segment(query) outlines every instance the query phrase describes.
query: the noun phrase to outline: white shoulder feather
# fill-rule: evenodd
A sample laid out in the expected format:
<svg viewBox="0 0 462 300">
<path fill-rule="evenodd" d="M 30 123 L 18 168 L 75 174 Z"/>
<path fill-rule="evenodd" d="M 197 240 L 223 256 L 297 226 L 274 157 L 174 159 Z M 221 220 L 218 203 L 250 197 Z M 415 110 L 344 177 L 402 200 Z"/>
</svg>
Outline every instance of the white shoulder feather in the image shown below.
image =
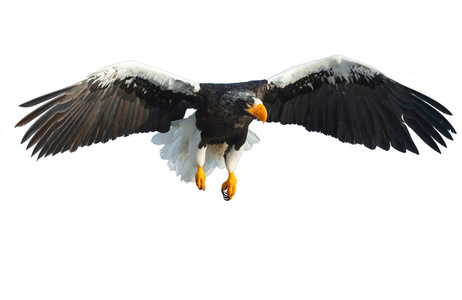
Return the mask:
<svg viewBox="0 0 462 300">
<path fill-rule="evenodd" d="M 350 81 L 352 76 L 357 76 L 362 75 L 366 77 L 372 77 L 380 73 L 379 71 L 372 67 L 349 58 L 339 55 L 335 55 L 330 57 L 310 62 L 293 67 L 275 75 L 267 79 L 270 84 L 273 84 L 280 88 L 283 88 L 303 78 L 323 71 L 330 72 L 333 80 L 340 77 L 347 82 Z"/>
<path fill-rule="evenodd" d="M 157 86 L 163 87 L 166 90 L 170 90 L 174 92 L 180 92 L 189 95 L 196 93 L 200 90 L 200 84 L 196 82 L 186 79 L 174 74 L 161 70 L 133 61 L 128 61 L 120 63 L 105 68 L 91 74 L 87 77 L 92 77 L 100 82 L 100 87 L 105 87 L 112 84 L 117 80 L 125 80 L 129 78 L 133 78 L 138 77 L 149 81 Z"/>
</svg>

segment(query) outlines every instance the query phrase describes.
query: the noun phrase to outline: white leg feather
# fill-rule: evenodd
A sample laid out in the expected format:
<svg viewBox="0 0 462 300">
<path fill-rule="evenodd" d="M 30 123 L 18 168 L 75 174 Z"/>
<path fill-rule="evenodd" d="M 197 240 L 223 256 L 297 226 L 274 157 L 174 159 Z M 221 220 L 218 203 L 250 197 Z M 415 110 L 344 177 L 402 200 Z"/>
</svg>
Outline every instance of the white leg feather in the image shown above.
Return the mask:
<svg viewBox="0 0 462 300">
<path fill-rule="evenodd" d="M 208 146 L 204 146 L 204 147 L 198 149 L 196 157 L 197 165 L 203 167 L 206 159 L 207 147 Z"/>
<path fill-rule="evenodd" d="M 237 151 L 233 145 L 230 150 L 228 152 L 225 157 L 226 165 L 228 172 L 234 172 L 235 168 L 236 168 L 243 151 L 243 147 L 240 147 L 239 151 L 238 149 Z"/>
</svg>

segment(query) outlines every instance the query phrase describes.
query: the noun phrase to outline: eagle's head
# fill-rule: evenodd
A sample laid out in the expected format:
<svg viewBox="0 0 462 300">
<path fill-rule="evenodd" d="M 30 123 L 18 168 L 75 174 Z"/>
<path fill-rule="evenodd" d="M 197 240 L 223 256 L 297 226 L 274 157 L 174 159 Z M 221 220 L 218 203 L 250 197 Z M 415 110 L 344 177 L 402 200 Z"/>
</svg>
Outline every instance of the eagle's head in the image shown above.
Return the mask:
<svg viewBox="0 0 462 300">
<path fill-rule="evenodd" d="M 261 100 L 256 97 L 256 95 L 250 92 L 242 91 L 230 91 L 223 96 L 224 101 L 225 100 L 228 107 L 234 114 L 239 115 L 247 116 L 258 119 L 264 123 L 267 118 L 267 111 Z"/>
</svg>

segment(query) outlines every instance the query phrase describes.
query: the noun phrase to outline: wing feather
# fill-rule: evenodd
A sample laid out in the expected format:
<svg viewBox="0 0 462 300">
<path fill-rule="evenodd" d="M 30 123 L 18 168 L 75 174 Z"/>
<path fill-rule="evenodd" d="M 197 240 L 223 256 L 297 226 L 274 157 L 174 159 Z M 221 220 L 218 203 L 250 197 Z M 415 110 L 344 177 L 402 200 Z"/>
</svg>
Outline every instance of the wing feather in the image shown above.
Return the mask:
<svg viewBox="0 0 462 300">
<path fill-rule="evenodd" d="M 410 151 L 419 154 L 411 137 L 408 127 L 415 131 L 417 135 L 435 151 L 440 152 L 436 142 L 445 147 L 446 145 L 442 136 L 452 140 L 451 132 L 456 133 L 455 129 L 441 113 L 451 115 L 450 111 L 438 102 L 423 94 L 396 82 L 372 67 L 341 56 L 334 56 L 295 67 L 269 78 L 266 92 L 262 100 L 268 111 L 268 121 L 286 124 L 296 124 L 304 126 L 307 130 L 320 132 L 352 144 L 362 144 L 371 149 L 378 147 L 388 150 L 391 146 L 401 152 Z"/>
<path fill-rule="evenodd" d="M 199 84 L 160 70 L 155 69 L 133 62 L 126 62 L 103 69 L 90 75 L 87 79 L 70 86 L 33 99 L 20 106 L 29 107 L 42 104 L 18 122 L 16 126 L 23 126 L 34 120 L 22 139 L 22 143 L 30 139 L 27 148 L 34 147 L 33 155 L 39 152 L 38 158 L 67 151 L 73 152 L 80 147 L 111 140 L 134 133 L 156 131 L 164 132 L 169 130 L 171 121 L 183 118 L 187 108 L 195 107 L 199 96 L 198 92 L 200 88 Z"/>
</svg>

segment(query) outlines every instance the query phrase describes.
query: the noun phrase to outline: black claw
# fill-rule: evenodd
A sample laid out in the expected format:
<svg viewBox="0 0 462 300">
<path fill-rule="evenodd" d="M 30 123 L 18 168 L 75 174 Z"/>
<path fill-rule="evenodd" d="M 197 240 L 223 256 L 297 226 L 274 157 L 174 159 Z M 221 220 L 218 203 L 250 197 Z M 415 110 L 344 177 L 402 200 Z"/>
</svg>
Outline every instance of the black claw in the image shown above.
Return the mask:
<svg viewBox="0 0 462 300">
<path fill-rule="evenodd" d="M 229 200 L 229 195 L 224 191 L 226 190 L 221 190 L 223 197 L 223 198 L 225 201 L 229 201 L 230 199 Z"/>
</svg>

